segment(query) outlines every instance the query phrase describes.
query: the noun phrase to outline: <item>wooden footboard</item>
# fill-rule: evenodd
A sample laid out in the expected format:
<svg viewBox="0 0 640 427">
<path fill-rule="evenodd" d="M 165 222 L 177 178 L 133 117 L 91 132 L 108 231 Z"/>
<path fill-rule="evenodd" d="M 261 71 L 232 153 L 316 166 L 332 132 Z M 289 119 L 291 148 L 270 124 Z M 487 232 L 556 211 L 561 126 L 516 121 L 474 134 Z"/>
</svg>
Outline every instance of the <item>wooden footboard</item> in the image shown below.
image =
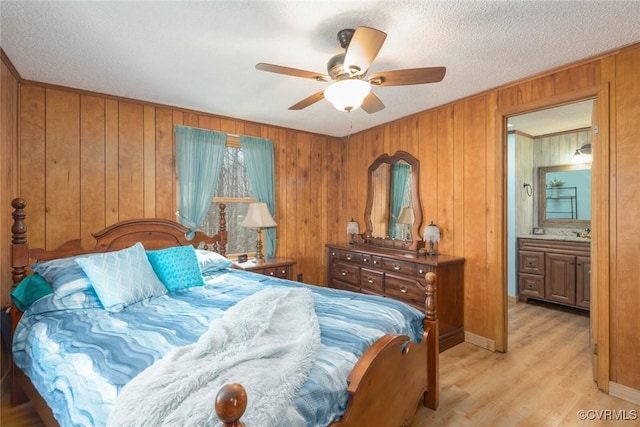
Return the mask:
<svg viewBox="0 0 640 427">
<path fill-rule="evenodd" d="M 426 276 L 427 285 L 426 290 L 424 333 L 420 343 L 411 342 L 408 336 L 387 334 L 375 342 L 363 355 L 356 364 L 347 379 L 349 398 L 345 412 L 339 421 L 332 423 L 329 427 L 396 426 L 406 426 L 410 424 L 415 414 L 418 403 L 422 400 L 423 405 L 432 409 L 437 409 L 439 402 L 439 379 L 438 362 L 439 346 L 436 304 L 436 275 L 430 272 Z M 226 427 L 236 427 L 243 426 L 240 420 L 250 398 L 240 384 L 229 384 L 222 388 L 216 398 L 215 410 Z"/>
</svg>

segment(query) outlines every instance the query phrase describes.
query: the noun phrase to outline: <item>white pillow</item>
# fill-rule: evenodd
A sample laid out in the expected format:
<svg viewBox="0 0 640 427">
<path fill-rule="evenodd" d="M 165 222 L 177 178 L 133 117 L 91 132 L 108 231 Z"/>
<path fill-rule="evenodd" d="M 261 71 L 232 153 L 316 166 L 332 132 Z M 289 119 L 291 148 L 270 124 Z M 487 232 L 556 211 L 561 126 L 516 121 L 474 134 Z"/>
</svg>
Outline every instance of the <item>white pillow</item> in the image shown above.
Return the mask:
<svg viewBox="0 0 640 427">
<path fill-rule="evenodd" d="M 196 249 L 196 253 L 198 261 L 202 274 L 210 274 L 217 271 L 221 270 L 226 269 L 231 266 L 233 262 L 222 255 L 218 253 L 201 249 Z"/>
<path fill-rule="evenodd" d="M 86 257 L 80 257 L 75 260 L 89 278 L 104 308 L 110 311 L 119 311 L 129 305 L 151 297 L 167 294 L 167 289 L 158 278 L 149 262 L 143 245 L 138 242 L 134 246 L 119 251 L 96 254 Z"/>
</svg>

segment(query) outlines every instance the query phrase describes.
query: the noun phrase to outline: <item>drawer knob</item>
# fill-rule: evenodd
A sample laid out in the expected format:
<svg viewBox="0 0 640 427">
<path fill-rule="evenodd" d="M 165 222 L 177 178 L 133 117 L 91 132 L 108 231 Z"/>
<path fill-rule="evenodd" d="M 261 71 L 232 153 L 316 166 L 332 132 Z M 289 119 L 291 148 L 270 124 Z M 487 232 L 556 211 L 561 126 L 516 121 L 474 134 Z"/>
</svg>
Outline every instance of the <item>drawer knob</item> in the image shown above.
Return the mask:
<svg viewBox="0 0 640 427">
<path fill-rule="evenodd" d="M 367 257 L 363 257 L 363 261 L 366 262 L 368 262 L 368 258 Z"/>
<path fill-rule="evenodd" d="M 395 264 L 394 263 L 393 268 L 395 271 L 399 271 L 401 270 L 401 266 L 399 264 Z"/>
<path fill-rule="evenodd" d="M 378 263 L 377 259 L 376 261 L 375 259 L 373 262 L 374 265 L 377 265 Z"/>
<path fill-rule="evenodd" d="M 336 256 L 336 253 L 334 252 L 332 252 L 332 256 Z"/>
<path fill-rule="evenodd" d="M 371 284 L 375 283 L 375 279 L 373 277 L 369 276 L 367 279 L 368 283 Z"/>
<path fill-rule="evenodd" d="M 350 254 L 346 256 L 346 259 L 349 261 L 353 260 L 352 259 L 352 257 Z"/>
<path fill-rule="evenodd" d="M 342 276 L 346 276 L 347 275 L 347 271 L 343 269 L 342 271 L 341 269 L 341 274 Z"/>
<path fill-rule="evenodd" d="M 408 292 L 408 288 L 406 286 L 402 286 L 401 285 L 400 290 L 402 293 L 406 293 Z"/>
<path fill-rule="evenodd" d="M 419 274 L 423 274 L 426 272 L 422 269 L 419 269 Z"/>
<path fill-rule="evenodd" d="M 274 276 L 274 272 L 272 272 L 268 273 L 272 276 Z"/>
</svg>

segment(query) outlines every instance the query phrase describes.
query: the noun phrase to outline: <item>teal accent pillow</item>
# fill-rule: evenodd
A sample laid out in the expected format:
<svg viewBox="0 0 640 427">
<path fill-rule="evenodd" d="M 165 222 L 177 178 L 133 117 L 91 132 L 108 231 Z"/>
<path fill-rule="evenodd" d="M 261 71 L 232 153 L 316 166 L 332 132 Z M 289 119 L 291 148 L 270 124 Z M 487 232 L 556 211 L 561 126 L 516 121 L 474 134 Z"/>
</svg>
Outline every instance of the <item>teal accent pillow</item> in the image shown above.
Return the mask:
<svg viewBox="0 0 640 427">
<path fill-rule="evenodd" d="M 167 289 L 158 278 L 150 264 L 142 244 L 138 242 L 134 246 L 118 251 L 96 254 L 86 257 L 80 257 L 75 260 L 89 278 L 104 308 L 110 311 L 119 311 L 131 304 L 153 297 L 167 294 Z"/>
<path fill-rule="evenodd" d="M 36 301 L 45 296 L 53 293 L 52 287 L 43 277 L 38 274 L 33 274 L 24 278 L 11 292 L 11 297 L 14 304 L 21 312 L 25 312 L 28 307 Z"/>
<path fill-rule="evenodd" d="M 195 250 L 191 245 L 186 246 L 180 246 L 159 250 L 151 251 L 147 251 L 147 256 L 152 267 L 157 276 L 169 291 L 175 291 L 196 286 L 204 286 L 204 282 L 198 261 Z"/>
<path fill-rule="evenodd" d="M 195 251 L 202 274 L 210 274 L 220 270 L 228 269 L 234 262 L 221 255 L 215 252 L 199 249 Z"/>
</svg>

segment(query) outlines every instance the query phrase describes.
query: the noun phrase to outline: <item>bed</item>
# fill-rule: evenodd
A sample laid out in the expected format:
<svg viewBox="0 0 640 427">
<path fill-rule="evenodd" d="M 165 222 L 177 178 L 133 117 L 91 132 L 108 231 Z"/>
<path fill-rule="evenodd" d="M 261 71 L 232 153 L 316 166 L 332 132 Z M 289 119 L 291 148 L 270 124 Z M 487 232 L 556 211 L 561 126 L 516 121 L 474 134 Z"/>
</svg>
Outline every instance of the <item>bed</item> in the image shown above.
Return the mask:
<svg viewBox="0 0 640 427">
<path fill-rule="evenodd" d="M 179 224 L 161 219 L 145 219 L 120 222 L 94 234 L 96 241 L 94 248 L 83 249 L 78 240 L 69 241 L 52 252 L 28 247 L 25 204 L 21 198 L 12 201 L 14 222 L 12 228 L 12 277 L 15 286 L 32 273 L 30 266 L 51 263 L 66 262 L 74 257 L 87 259 L 109 258 L 142 246 L 148 257 L 186 248 L 197 253 L 203 285 L 178 288 L 121 306 L 112 304 L 99 292 L 104 286 L 92 274 L 89 287 L 73 285 L 38 298 L 24 313 L 12 306 L 14 338 L 12 372 L 15 403 L 23 390 L 47 426 L 68 425 L 104 425 L 128 407 L 122 404 L 147 373 L 169 360 L 187 360 L 183 349 L 195 349 L 204 337 L 248 322 L 249 330 L 273 322 L 272 333 L 279 333 L 277 325 L 300 326 L 294 337 L 312 335 L 304 322 L 286 322 L 264 315 L 264 319 L 241 318 L 239 313 L 252 312 L 249 302 L 271 303 L 280 294 L 283 308 L 294 297 L 309 298 L 312 313 L 309 321 L 319 334 L 300 345 L 290 345 L 287 351 L 301 353 L 300 348 L 311 349 L 307 355 L 293 355 L 308 365 L 307 374 L 298 378 L 299 384 L 290 398 L 266 403 L 245 367 L 257 366 L 255 359 L 232 367 L 210 383 L 217 388 L 205 395 L 207 408 L 218 425 L 239 426 L 243 420 L 251 427 L 256 414 L 272 414 L 277 425 L 319 425 L 337 427 L 372 425 L 409 425 L 419 403 L 433 409 L 438 407 L 438 331 L 435 274 L 427 273 L 427 296 L 423 313 L 397 301 L 299 283 L 235 269 L 230 265 L 218 268 L 224 253 L 227 236 L 224 209 L 221 204 L 219 231 L 213 238 L 198 232 L 191 240 L 186 238 L 188 230 Z M 215 260 L 216 268 L 208 271 L 200 261 L 211 257 Z M 245 347 L 241 354 L 233 357 L 245 357 L 254 348 Z M 189 366 L 219 366 L 215 363 L 193 363 Z M 178 364 L 167 362 L 165 369 Z M 250 345 L 260 345 L 259 338 Z M 293 388 L 283 383 L 283 389 Z"/>
</svg>

